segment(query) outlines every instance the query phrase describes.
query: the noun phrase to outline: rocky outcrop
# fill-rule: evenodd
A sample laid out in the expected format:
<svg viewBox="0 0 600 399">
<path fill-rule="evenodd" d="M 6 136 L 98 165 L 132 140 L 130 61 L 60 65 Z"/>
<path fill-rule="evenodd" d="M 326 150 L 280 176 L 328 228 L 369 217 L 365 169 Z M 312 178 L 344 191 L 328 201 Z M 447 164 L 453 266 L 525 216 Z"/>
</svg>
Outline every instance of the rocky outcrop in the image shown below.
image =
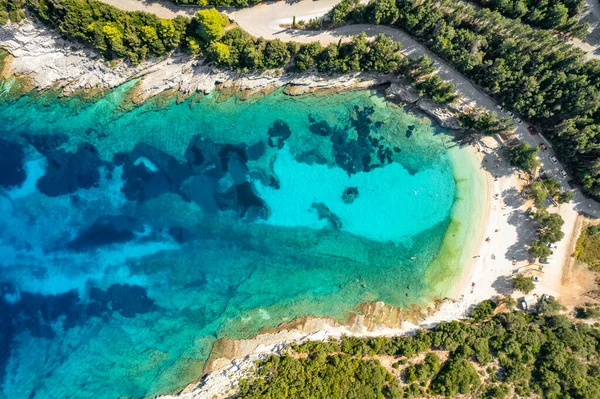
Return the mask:
<svg viewBox="0 0 600 399">
<path fill-rule="evenodd" d="M 457 116 L 457 112 L 453 109 L 451 105 L 440 104 L 428 98 L 421 98 L 417 104 L 418 108 L 427 114 L 443 127 L 449 129 L 456 130 L 460 130 L 461 126 Z"/>
<path fill-rule="evenodd" d="M 418 101 L 421 97 L 415 88 L 405 83 L 397 82 L 393 82 L 386 90 L 386 96 L 390 96 L 403 103 L 408 104 L 412 104 Z"/>
</svg>

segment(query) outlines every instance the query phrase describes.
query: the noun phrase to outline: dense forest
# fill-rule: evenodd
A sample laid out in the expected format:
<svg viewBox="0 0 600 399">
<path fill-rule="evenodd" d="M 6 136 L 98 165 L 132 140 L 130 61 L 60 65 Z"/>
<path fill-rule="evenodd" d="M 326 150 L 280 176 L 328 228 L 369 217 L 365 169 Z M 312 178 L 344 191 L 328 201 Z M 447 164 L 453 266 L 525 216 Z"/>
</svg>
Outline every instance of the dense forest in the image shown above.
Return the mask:
<svg viewBox="0 0 600 399">
<path fill-rule="evenodd" d="M 583 8 L 586 4 L 586 0 L 544 0 L 540 1 L 530 0 L 470 0 L 474 3 L 492 10 L 496 10 L 506 17 L 520 19 L 537 27 L 547 29 L 552 29 L 578 37 L 584 37 L 587 33 L 589 26 L 579 22 L 578 17 Z"/>
<path fill-rule="evenodd" d="M 581 183 L 588 194 L 600 198 L 600 62 L 596 60 L 586 62 L 581 51 L 567 44 L 547 31 L 537 30 L 504 17 L 496 12 L 446 0 L 374 0 L 365 6 L 354 0 L 342 0 L 329 14 L 330 26 L 359 22 L 392 25 L 411 33 L 430 49 L 453 64 L 455 68 L 481 87 L 503 105 L 513 109 L 526 118 L 542 127 L 562 159 Z"/>
<path fill-rule="evenodd" d="M 564 32 L 577 37 L 582 37 L 587 34 L 588 24 L 579 23 L 579 15 L 586 3 L 584 0 L 471 0 L 470 1 L 483 7 L 498 11 L 503 15 L 510 18 L 519 19 L 540 28 L 547 29 L 552 29 L 560 32 Z M 172 0 L 175 4 L 205 6 L 210 5 L 220 7 L 245 7 L 255 5 L 263 1 L 261 0 Z"/>
<path fill-rule="evenodd" d="M 478 398 L 505 399 L 516 397 L 569 398 L 595 399 L 600 397 L 600 329 L 583 323 L 575 323 L 564 316 L 556 315 L 561 306 L 550 302 L 538 308 L 538 314 L 529 315 L 521 312 L 501 313 L 491 317 L 496 305 L 491 301 L 485 301 L 473 310 L 471 320 L 442 323 L 430 331 L 420 330 L 415 336 L 364 338 L 346 337 L 328 342 L 312 341 L 294 346 L 283 356 L 271 356 L 256 363 L 256 374 L 240 382 L 240 391 L 236 398 L 252 399 L 265 398 L 407 398 L 467 395 Z"/>
</svg>

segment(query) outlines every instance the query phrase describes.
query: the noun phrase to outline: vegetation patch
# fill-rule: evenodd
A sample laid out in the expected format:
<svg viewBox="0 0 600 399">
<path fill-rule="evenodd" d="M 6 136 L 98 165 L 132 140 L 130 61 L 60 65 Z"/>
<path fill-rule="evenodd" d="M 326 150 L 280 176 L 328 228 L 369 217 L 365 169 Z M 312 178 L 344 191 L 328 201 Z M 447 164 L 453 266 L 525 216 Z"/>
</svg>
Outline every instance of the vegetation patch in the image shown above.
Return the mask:
<svg viewBox="0 0 600 399">
<path fill-rule="evenodd" d="M 589 265 L 590 269 L 596 272 L 600 272 L 600 225 L 593 226 L 589 226 L 582 231 L 576 245 L 575 256 L 577 259 L 582 261 Z"/>
<path fill-rule="evenodd" d="M 344 337 L 340 340 L 308 342 L 294 346 L 283 356 L 272 356 L 256 363 L 255 373 L 241 382 L 238 398 L 396 398 L 455 397 L 499 398 L 523 397 L 592 399 L 600 397 L 600 329 L 581 323 L 576 323 L 564 316 L 517 313 L 500 313 L 482 322 L 471 320 L 442 323 L 430 331 L 421 330 L 414 336 L 364 338 Z M 484 304 L 479 315 L 489 314 L 491 306 Z"/>
</svg>

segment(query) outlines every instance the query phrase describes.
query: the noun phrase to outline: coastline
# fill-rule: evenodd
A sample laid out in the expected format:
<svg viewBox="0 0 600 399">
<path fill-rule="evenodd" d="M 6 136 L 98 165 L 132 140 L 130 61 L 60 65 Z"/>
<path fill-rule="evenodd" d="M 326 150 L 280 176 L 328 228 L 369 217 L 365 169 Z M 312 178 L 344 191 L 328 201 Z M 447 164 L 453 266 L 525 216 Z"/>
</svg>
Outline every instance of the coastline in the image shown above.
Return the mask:
<svg viewBox="0 0 600 399">
<path fill-rule="evenodd" d="M 472 186 L 465 187 L 464 185 L 460 185 L 463 191 L 469 190 L 469 195 L 481 197 L 481 201 L 473 200 L 470 204 L 476 204 L 475 214 L 467 219 L 471 225 L 465 229 L 467 232 L 462 242 L 465 244 L 458 262 L 463 266 L 455 284 L 447 291 L 447 297 L 459 299 L 461 294 L 465 294 L 469 287 L 469 284 L 478 267 L 483 267 L 475 256 L 484 243 L 485 231 L 489 221 L 489 217 L 492 206 L 492 188 L 493 182 L 491 174 L 489 172 L 481 170 L 483 161 L 481 151 L 470 145 L 468 150 L 472 155 L 470 159 L 473 164 L 472 168 L 477 168 L 481 185 L 476 189 Z M 466 216 L 465 213 L 473 210 L 473 208 L 459 210 L 454 217 L 459 217 Z M 469 204 L 462 203 L 463 206 L 469 206 Z"/>
<path fill-rule="evenodd" d="M 225 340 L 211 358 L 208 370 L 213 371 L 199 384 L 192 384 L 176 397 L 193 398 L 202 398 L 225 393 L 243 372 L 252 366 L 252 361 L 270 353 L 280 353 L 286 344 L 312 339 L 324 339 L 344 334 L 366 336 L 407 334 L 419 328 L 430 328 L 441 321 L 451 321 L 465 316 L 470 306 L 495 294 L 490 284 L 486 285 L 480 282 L 500 276 L 500 270 L 492 270 L 488 256 L 490 252 L 482 238 L 492 235 L 495 226 L 508 223 L 497 212 L 492 214 L 492 190 L 505 189 L 519 186 L 514 176 L 501 177 L 499 184 L 492 182 L 490 171 L 482 171 L 485 181 L 485 191 L 479 212 L 485 219 L 475 226 L 475 216 L 471 218 L 473 225 L 466 227 L 466 235 L 472 234 L 473 239 L 460 248 L 461 254 L 456 260 L 460 269 L 453 274 L 442 276 L 438 292 L 454 298 L 463 293 L 466 300 L 459 302 L 444 300 L 435 311 L 423 312 L 421 321 L 406 319 L 399 325 L 390 326 L 379 322 L 400 309 L 388 307 L 381 302 L 363 304 L 362 309 L 371 309 L 363 315 L 356 314 L 348 323 L 339 323 L 327 318 L 302 318 L 298 321 L 271 330 L 276 332 L 263 332 L 250 339 L 233 341 Z M 41 57 L 37 62 L 52 62 L 45 65 L 60 72 L 56 75 L 47 75 L 46 80 L 35 80 L 41 73 L 31 75 L 31 68 L 37 68 L 39 64 L 27 64 L 27 56 L 19 57 L 19 51 L 28 52 L 27 48 L 16 48 L 11 71 L 6 73 L 17 75 L 25 74 L 36 83 L 33 87 L 44 90 L 62 88 L 64 95 L 76 94 L 78 90 L 109 89 L 136 78 L 142 78 L 136 89 L 133 103 L 138 103 L 170 90 L 188 95 L 197 92 L 207 93 L 216 88 L 230 88 L 232 94 L 241 93 L 247 98 L 270 88 L 288 85 L 290 95 L 311 93 L 317 90 L 349 90 L 372 87 L 378 84 L 391 82 L 392 76 L 360 73 L 344 75 L 336 78 L 309 74 L 283 75 L 272 72 L 256 75 L 245 75 L 219 71 L 202 65 L 197 61 L 179 56 L 149 62 L 134 68 L 120 65 L 113 70 L 107 71 L 102 61 L 86 59 L 91 64 L 83 64 L 92 69 L 71 69 L 67 63 L 72 54 L 64 51 L 58 62 L 63 68 L 55 68 L 55 57 L 60 42 L 53 41 L 55 48 Z M 391 93 L 404 103 L 414 104 L 443 126 L 446 120 L 439 118 L 446 110 L 435 112 L 421 98 L 411 101 L 409 97 Z M 476 295 L 469 295 L 470 281 L 477 281 Z M 472 258 L 473 253 L 483 253 L 484 258 Z M 458 218 L 463 212 L 457 209 L 452 216 Z M 36 43 L 36 35 L 27 44 Z M 473 149 L 473 163 L 478 158 Z M 71 75 L 64 75 L 70 69 L 75 72 Z M 0 47 L 6 41 L 0 36 Z M 48 80 L 60 74 L 61 79 Z M 510 241 L 512 236 L 501 241 Z M 452 247 L 452 243 L 443 243 Z"/>
</svg>

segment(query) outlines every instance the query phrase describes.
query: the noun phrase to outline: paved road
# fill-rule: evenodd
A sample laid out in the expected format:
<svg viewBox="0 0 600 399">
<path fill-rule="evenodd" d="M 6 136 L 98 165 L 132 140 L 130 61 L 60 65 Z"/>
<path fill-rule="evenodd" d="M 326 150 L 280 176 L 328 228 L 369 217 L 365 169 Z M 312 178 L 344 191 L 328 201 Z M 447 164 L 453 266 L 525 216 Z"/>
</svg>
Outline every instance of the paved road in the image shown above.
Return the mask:
<svg viewBox="0 0 600 399">
<path fill-rule="evenodd" d="M 325 15 L 339 0 L 313 0 L 292 1 L 264 2 L 253 7 L 236 10 L 232 8 L 218 8 L 225 12 L 242 27 L 256 36 L 266 38 L 274 31 L 281 31 L 280 24 L 290 24 L 294 15 L 299 19 L 305 20 Z M 191 16 L 204 7 L 188 6 L 178 6 L 167 0 L 99 0 L 105 3 L 126 11 L 143 11 L 152 13 L 162 18 L 174 18 L 179 15 L 184 16 Z M 584 51 L 587 59 L 600 59 L 600 49 L 594 46 L 577 39 L 571 39 L 570 43 Z M 588 0 L 595 16 L 600 15 L 600 5 L 596 4 L 596 0 Z M 365 4 L 369 0 L 360 0 Z"/>
</svg>

